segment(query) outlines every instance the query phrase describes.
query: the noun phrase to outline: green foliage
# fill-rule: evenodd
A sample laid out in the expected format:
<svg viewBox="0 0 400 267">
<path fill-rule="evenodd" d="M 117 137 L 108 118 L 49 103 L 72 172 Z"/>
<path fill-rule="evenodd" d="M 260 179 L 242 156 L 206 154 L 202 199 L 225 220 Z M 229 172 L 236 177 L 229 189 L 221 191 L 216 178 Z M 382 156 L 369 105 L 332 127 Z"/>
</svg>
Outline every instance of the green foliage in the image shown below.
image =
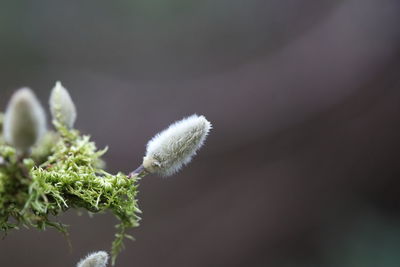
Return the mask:
<svg viewBox="0 0 400 267">
<path fill-rule="evenodd" d="M 66 226 L 56 220 L 57 216 L 71 208 L 76 209 L 82 208 L 92 213 L 111 211 L 119 221 L 116 236 L 112 246 L 112 258 L 114 263 L 117 255 L 123 247 L 123 239 L 132 237 L 126 234 L 127 229 L 138 226 L 140 211 L 138 207 L 136 197 L 138 190 L 138 178 L 134 177 L 129 178 L 124 173 L 110 174 L 101 167 L 105 166 L 100 158 L 107 150 L 98 150 L 88 136 L 82 135 L 76 130 L 70 130 L 56 121 L 55 122 L 56 132 L 49 132 L 45 138 L 32 151 L 30 156 L 19 155 L 15 149 L 5 143 L 0 134 L 0 229 L 6 233 L 21 226 L 35 227 L 41 230 L 52 227 L 66 234 Z M 2 117 L 0 113 L 0 131 L 2 127 Z"/>
</svg>

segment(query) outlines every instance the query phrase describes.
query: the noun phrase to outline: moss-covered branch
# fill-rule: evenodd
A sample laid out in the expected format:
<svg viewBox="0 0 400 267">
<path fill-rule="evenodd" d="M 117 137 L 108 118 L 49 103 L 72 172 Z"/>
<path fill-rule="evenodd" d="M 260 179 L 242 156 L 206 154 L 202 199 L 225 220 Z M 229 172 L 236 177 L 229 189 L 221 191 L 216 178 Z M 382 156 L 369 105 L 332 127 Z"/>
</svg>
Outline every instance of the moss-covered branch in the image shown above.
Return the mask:
<svg viewBox="0 0 400 267">
<path fill-rule="evenodd" d="M 124 238 L 133 239 L 127 232 L 130 228 L 138 226 L 140 210 L 137 203 L 138 181 L 145 176 L 153 173 L 168 176 L 176 172 L 184 165 L 188 163 L 202 145 L 212 125 L 202 116 L 194 115 L 178 122 L 154 137 L 147 145 L 146 155 L 141 166 L 129 175 L 121 173 L 113 174 L 106 172 L 102 158 L 107 149 L 99 150 L 87 135 L 83 135 L 73 127 L 77 115 L 75 106 L 67 90 L 58 82 L 52 92 L 50 99 L 50 107 L 55 131 L 47 131 L 45 113 L 34 93 L 28 88 L 18 90 L 10 101 L 5 114 L 0 113 L 0 228 L 5 234 L 22 226 L 43 230 L 50 226 L 67 235 L 66 226 L 57 220 L 57 216 L 69 209 L 83 209 L 91 213 L 112 212 L 119 222 L 116 226 L 117 231 L 111 248 L 112 264 L 123 247 Z"/>
<path fill-rule="evenodd" d="M 120 221 L 117 228 L 116 238 L 112 247 L 112 255 L 114 259 L 121 249 L 127 229 L 138 225 L 140 211 L 137 204 L 137 179 L 127 179 L 126 175 L 122 173 L 112 175 L 101 168 L 103 164 L 100 158 L 106 150 L 97 150 L 95 144 L 91 142 L 89 136 L 81 136 L 77 130 L 70 130 L 56 122 L 56 132 L 50 132 L 34 149 L 31 157 L 21 158 L 15 149 L 1 141 L 0 146 L 0 157 L 4 160 L 0 167 L 0 228 L 6 232 L 20 226 L 32 226 L 42 230 L 49 226 L 66 233 L 65 226 L 56 220 L 56 216 L 71 208 L 82 208 L 93 213 L 111 211 Z"/>
</svg>

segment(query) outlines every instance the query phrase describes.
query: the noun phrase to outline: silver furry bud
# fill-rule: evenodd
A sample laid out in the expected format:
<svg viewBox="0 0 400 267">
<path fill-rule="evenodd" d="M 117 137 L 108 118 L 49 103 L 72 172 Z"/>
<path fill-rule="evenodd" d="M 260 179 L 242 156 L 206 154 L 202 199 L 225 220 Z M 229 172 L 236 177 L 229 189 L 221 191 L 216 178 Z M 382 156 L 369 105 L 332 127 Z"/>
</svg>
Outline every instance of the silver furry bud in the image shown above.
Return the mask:
<svg viewBox="0 0 400 267">
<path fill-rule="evenodd" d="M 211 123 L 203 116 L 193 115 L 174 123 L 151 139 L 147 145 L 147 150 L 143 162 L 143 166 L 146 171 L 150 173 L 156 173 L 163 176 L 169 176 L 177 172 L 185 165 L 189 163 L 198 150 L 203 144 L 211 128 Z"/>
<path fill-rule="evenodd" d="M 46 131 L 46 116 L 43 108 L 31 89 L 27 88 L 22 88 L 14 93 L 8 105 L 5 113 L 3 130 L 6 142 L 10 144 L 20 151 L 25 152 L 29 151 L 30 148 L 39 141 Z"/>
<path fill-rule="evenodd" d="M 104 267 L 107 265 L 108 259 L 109 258 L 107 253 L 103 251 L 99 251 L 90 254 L 85 258 L 80 261 L 77 265 L 77 267 Z"/>
<path fill-rule="evenodd" d="M 52 114 L 53 120 L 59 121 L 60 123 L 69 128 L 72 128 L 76 120 L 77 115 L 76 108 L 68 91 L 65 87 L 62 86 L 61 82 L 57 81 L 51 93 L 49 101 L 51 114 Z"/>
</svg>

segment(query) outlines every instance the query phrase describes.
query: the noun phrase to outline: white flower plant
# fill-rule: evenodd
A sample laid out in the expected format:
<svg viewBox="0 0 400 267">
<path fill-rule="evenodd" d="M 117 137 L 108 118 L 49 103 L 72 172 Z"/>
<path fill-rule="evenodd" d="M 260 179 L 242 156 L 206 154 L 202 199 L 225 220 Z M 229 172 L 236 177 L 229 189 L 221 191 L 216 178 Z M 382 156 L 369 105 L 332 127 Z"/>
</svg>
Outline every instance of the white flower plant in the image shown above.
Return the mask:
<svg viewBox="0 0 400 267">
<path fill-rule="evenodd" d="M 120 222 L 117 226 L 116 236 L 111 248 L 111 261 L 114 266 L 117 256 L 123 248 L 123 239 L 132 238 L 126 231 L 139 225 L 140 211 L 137 200 L 138 181 L 150 173 L 166 177 L 174 174 L 190 161 L 203 144 L 212 127 L 210 122 L 203 116 L 193 115 L 176 122 L 163 131 L 154 136 L 147 144 L 146 154 L 141 165 L 134 171 L 129 174 L 122 173 L 112 174 L 105 171 L 101 157 L 107 149 L 98 150 L 94 142 L 73 127 L 78 114 L 75 105 L 67 89 L 58 81 L 51 92 L 49 103 L 54 130 L 47 130 L 45 111 L 33 91 L 27 88 L 20 89 L 13 94 L 4 114 L 0 113 L 0 231 L 6 233 L 21 226 L 33 227 L 43 230 L 51 226 L 67 235 L 67 227 L 57 220 L 57 216 L 71 208 L 84 209 L 92 213 L 98 213 L 108 211 L 112 212 Z M 99 251 L 78 262 L 78 267 L 103 267 L 107 265 L 109 255 L 105 252 Z"/>
</svg>

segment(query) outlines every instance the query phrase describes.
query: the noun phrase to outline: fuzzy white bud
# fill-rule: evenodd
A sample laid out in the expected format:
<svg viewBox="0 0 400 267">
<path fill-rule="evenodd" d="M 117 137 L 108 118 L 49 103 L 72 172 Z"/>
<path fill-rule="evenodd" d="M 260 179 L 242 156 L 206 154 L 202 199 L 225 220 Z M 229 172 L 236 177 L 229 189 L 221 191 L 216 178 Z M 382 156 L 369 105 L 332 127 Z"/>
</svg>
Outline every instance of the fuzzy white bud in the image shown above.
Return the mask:
<svg viewBox="0 0 400 267">
<path fill-rule="evenodd" d="M 5 113 L 3 129 L 6 142 L 23 152 L 27 152 L 33 144 L 36 144 L 46 131 L 46 116 L 43 108 L 31 89 L 27 88 L 22 88 L 14 93 L 8 105 Z"/>
<path fill-rule="evenodd" d="M 75 122 L 77 115 L 76 108 L 69 93 L 67 89 L 62 86 L 61 82 L 57 81 L 51 93 L 49 101 L 50 109 L 53 119 L 58 121 L 67 127 L 72 128 Z"/>
<path fill-rule="evenodd" d="M 148 142 L 146 154 L 143 161 L 143 166 L 146 171 L 150 173 L 156 173 L 163 176 L 170 176 L 178 171 L 185 165 L 189 163 L 196 152 L 203 144 L 211 128 L 211 123 L 203 116 L 193 115 L 174 123 L 166 129 L 155 136 Z"/>
<path fill-rule="evenodd" d="M 80 261 L 77 265 L 77 267 L 104 267 L 107 265 L 108 259 L 109 258 L 107 253 L 103 251 L 99 251 L 90 254 L 85 258 Z"/>
</svg>

